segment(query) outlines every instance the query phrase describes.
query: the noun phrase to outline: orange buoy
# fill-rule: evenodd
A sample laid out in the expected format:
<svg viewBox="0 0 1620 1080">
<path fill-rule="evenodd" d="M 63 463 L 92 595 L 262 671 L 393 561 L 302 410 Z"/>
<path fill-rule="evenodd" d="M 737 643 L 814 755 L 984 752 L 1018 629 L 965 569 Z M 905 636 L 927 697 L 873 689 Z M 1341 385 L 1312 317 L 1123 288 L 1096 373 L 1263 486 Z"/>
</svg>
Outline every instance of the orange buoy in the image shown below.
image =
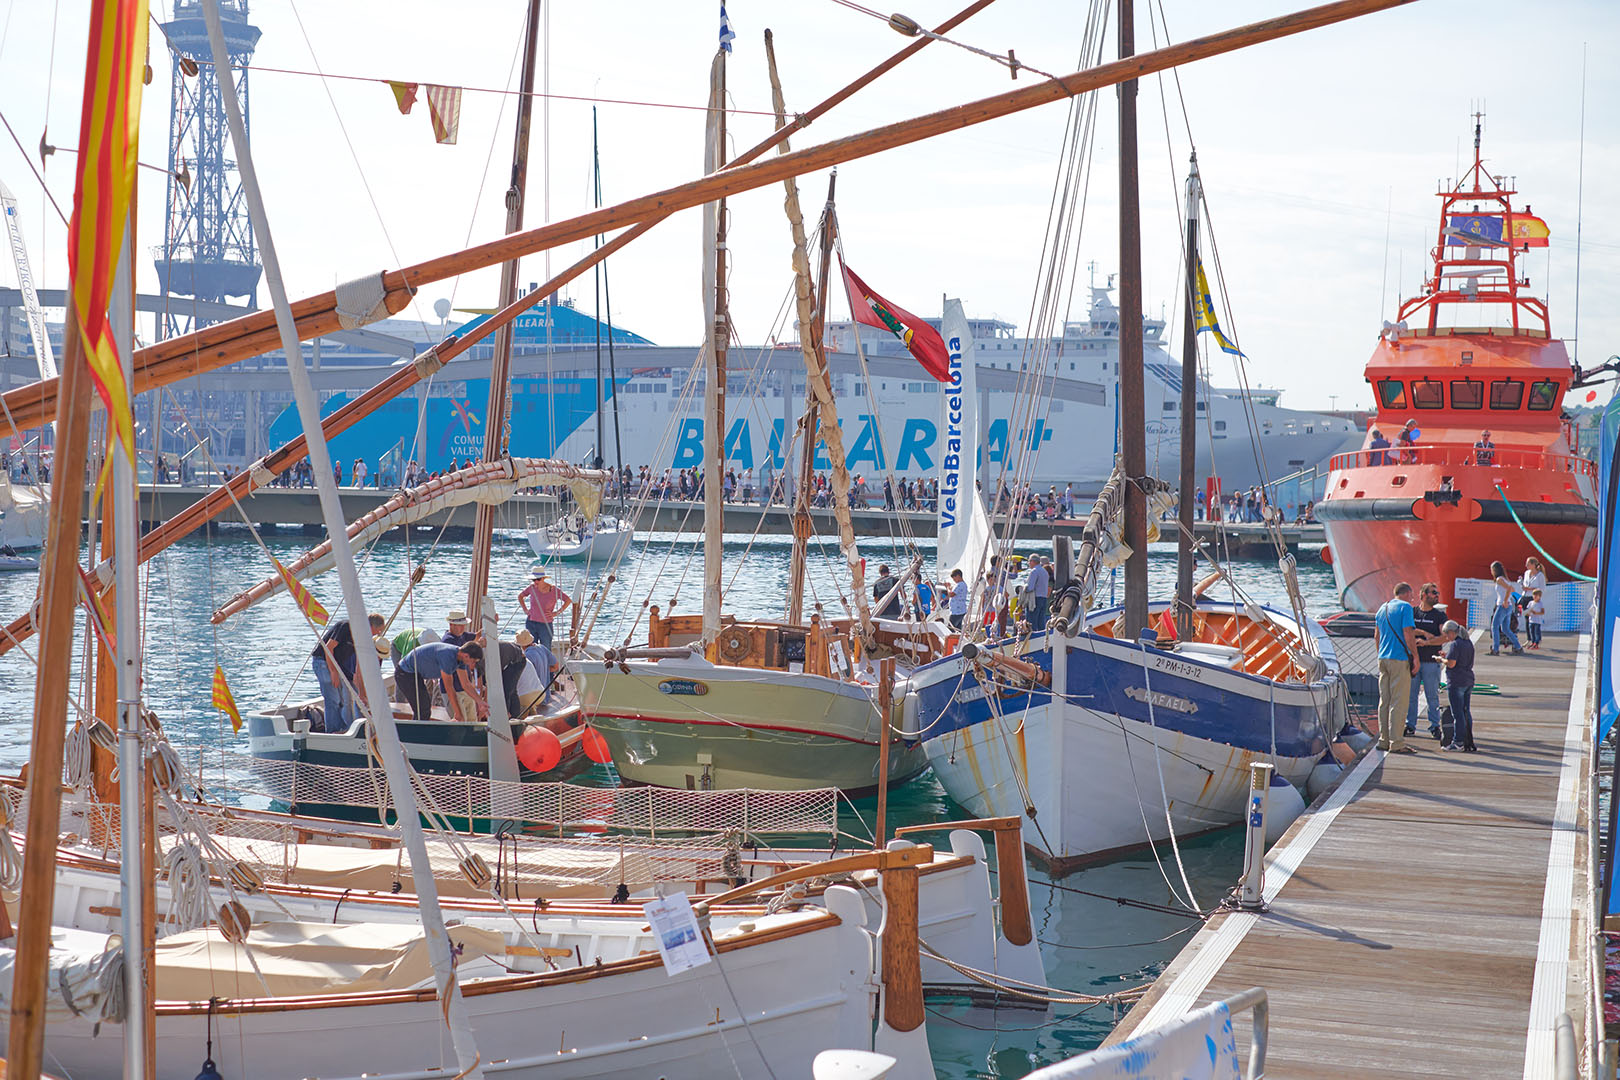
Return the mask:
<svg viewBox="0 0 1620 1080">
<path fill-rule="evenodd" d="M 598 764 L 606 764 L 612 761 L 611 750 L 604 737 L 593 727 L 587 727 L 581 737 L 581 746 L 586 757 L 591 761 Z"/>
<path fill-rule="evenodd" d="M 545 727 L 536 725 L 528 727 L 519 738 L 516 745 L 517 756 L 526 769 L 538 773 L 544 773 L 556 767 L 561 760 L 562 752 L 561 744 L 556 734 Z"/>
</svg>

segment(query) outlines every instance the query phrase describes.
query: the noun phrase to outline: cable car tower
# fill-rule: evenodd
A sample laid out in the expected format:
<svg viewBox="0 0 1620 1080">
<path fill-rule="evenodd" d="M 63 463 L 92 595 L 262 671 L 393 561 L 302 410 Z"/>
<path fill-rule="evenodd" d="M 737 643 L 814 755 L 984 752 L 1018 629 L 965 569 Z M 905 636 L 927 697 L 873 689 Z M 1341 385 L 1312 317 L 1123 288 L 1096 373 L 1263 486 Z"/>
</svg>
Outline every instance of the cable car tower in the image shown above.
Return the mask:
<svg viewBox="0 0 1620 1080">
<path fill-rule="evenodd" d="M 245 298 L 251 308 L 261 270 L 236 162 L 231 154 L 219 74 L 214 67 L 200 0 L 175 0 L 172 19 L 161 27 L 176 57 L 173 66 L 165 231 L 156 262 L 160 286 L 170 305 L 162 320 L 162 335 L 170 336 L 225 319 L 223 314 L 201 310 L 190 300 L 228 304 L 231 298 Z M 222 27 L 245 122 L 249 120 L 248 65 L 260 37 L 260 30 L 248 22 L 248 0 L 218 0 Z"/>
</svg>

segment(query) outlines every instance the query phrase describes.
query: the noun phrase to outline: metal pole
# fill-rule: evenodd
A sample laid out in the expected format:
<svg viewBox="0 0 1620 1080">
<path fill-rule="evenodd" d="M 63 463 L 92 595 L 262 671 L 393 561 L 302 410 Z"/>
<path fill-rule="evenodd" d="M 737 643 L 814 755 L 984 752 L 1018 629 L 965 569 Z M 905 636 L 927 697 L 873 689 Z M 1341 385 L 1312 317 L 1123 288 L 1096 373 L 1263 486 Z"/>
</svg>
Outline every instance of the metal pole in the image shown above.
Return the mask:
<svg viewBox="0 0 1620 1080">
<path fill-rule="evenodd" d="M 1176 628 L 1179 639 L 1186 642 L 1192 638 L 1194 554 L 1193 546 L 1194 506 L 1196 487 L 1196 405 L 1198 396 L 1197 343 L 1196 335 L 1199 179 L 1195 153 L 1192 154 L 1186 187 L 1187 211 L 1186 266 L 1187 287 L 1183 335 L 1181 410 L 1180 421 L 1180 475 L 1177 598 Z"/>
<path fill-rule="evenodd" d="M 1271 777 L 1275 767 L 1269 763 L 1255 762 L 1250 765 L 1251 777 L 1246 824 L 1244 865 L 1239 906 L 1245 910 L 1257 911 L 1265 909 L 1264 892 L 1265 821 Z"/>
<path fill-rule="evenodd" d="M 1120 259 L 1119 319 L 1119 391 L 1123 464 L 1126 479 L 1124 541 L 1131 553 L 1126 566 L 1124 638 L 1134 641 L 1148 622 L 1146 494 L 1140 486 L 1146 474 L 1145 420 L 1137 124 L 1137 79 L 1129 79 L 1119 83 L 1119 237 Z M 1134 16 L 1132 0 L 1120 0 L 1118 11 L 1118 50 L 1121 61 L 1134 55 Z"/>
</svg>

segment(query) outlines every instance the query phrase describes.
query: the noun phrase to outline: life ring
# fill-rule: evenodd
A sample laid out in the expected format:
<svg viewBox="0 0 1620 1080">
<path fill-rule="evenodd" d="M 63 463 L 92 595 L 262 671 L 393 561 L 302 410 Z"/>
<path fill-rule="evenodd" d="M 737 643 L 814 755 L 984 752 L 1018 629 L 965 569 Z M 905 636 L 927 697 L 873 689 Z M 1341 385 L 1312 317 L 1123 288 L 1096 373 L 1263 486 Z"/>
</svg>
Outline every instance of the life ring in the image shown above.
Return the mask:
<svg viewBox="0 0 1620 1080">
<path fill-rule="evenodd" d="M 739 629 L 732 629 L 722 633 L 717 642 L 719 654 L 726 663 L 740 664 L 751 656 L 753 645 L 752 635 L 745 630 Z"/>
</svg>

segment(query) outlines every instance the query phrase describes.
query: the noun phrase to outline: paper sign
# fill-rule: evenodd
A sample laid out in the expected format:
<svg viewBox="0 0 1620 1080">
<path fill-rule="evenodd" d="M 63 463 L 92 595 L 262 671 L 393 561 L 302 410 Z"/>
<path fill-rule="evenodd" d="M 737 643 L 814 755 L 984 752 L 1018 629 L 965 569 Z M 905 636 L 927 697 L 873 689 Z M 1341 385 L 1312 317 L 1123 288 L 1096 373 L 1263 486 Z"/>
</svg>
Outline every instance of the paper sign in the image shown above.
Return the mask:
<svg viewBox="0 0 1620 1080">
<path fill-rule="evenodd" d="M 648 919 L 666 970 L 670 976 L 710 963 L 711 957 L 687 895 L 683 893 L 676 893 L 648 902 L 644 907 L 644 915 Z"/>
</svg>

